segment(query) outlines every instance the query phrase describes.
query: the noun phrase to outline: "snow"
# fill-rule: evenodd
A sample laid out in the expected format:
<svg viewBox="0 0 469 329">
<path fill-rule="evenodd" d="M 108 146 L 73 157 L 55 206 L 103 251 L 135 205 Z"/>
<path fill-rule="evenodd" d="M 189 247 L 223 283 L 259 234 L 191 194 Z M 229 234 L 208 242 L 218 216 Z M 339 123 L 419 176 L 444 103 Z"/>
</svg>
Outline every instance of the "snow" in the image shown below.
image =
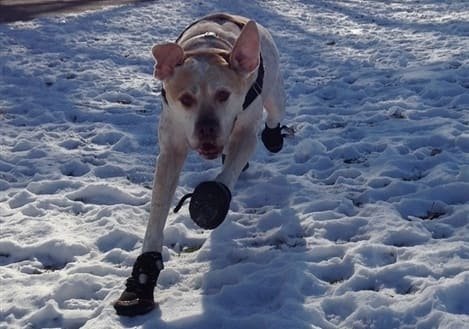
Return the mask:
<svg viewBox="0 0 469 329">
<path fill-rule="evenodd" d="M 190 2 L 176 0 L 169 2 L 151 2 L 0 25 L 0 328 L 355 328 L 449 328 L 466 328 L 469 320 L 469 28 L 469 8 L 464 1 L 268 1 L 232 1 Z M 279 46 L 288 99 L 286 124 L 295 130 L 280 153 L 271 155 L 259 144 L 249 168 L 238 180 L 227 220 L 213 232 L 201 230 L 190 220 L 187 207 L 169 217 L 165 232 L 164 262 L 156 293 L 159 309 L 138 318 L 119 318 L 111 304 L 118 297 L 140 251 L 149 210 L 154 166 L 158 149 L 156 130 L 160 109 L 159 84 L 152 79 L 153 62 L 149 51 L 154 43 L 173 40 L 188 23 L 206 13 L 223 10 L 251 17 L 270 29 Z M 206 161 L 190 153 L 174 198 L 190 193 L 199 182 L 216 177 L 221 161 Z"/>
</svg>

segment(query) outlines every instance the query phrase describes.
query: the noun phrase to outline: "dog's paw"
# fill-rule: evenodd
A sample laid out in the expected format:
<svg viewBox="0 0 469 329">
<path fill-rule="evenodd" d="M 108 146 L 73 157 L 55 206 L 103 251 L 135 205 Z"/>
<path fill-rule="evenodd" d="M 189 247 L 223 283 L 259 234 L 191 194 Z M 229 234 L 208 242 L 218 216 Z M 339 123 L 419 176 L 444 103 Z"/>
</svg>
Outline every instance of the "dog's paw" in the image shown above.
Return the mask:
<svg viewBox="0 0 469 329">
<path fill-rule="evenodd" d="M 155 307 L 155 301 L 148 299 L 132 298 L 128 300 L 123 300 L 119 299 L 113 305 L 115 310 L 118 315 L 123 316 L 132 317 L 142 315 L 152 311 Z"/>
<path fill-rule="evenodd" d="M 189 208 L 190 216 L 195 223 L 202 228 L 207 229 L 213 229 L 219 226 L 224 220 L 228 212 L 231 200 L 231 191 L 222 183 L 214 181 L 207 181 L 199 184 L 195 189 L 191 197 Z"/>
<path fill-rule="evenodd" d="M 154 290 L 160 271 L 164 268 L 161 253 L 157 252 L 146 252 L 139 256 L 134 264 L 131 276 L 126 280 L 126 288 L 117 301 L 113 305 L 118 315 L 125 316 L 136 316 L 148 313 L 155 308 L 154 295 Z"/>
<path fill-rule="evenodd" d="M 283 145 L 283 139 L 284 137 L 282 133 L 282 128 L 279 123 L 276 128 L 269 128 L 266 124 L 264 130 L 262 131 L 261 138 L 263 143 L 268 150 L 273 153 L 277 153 L 278 152 L 282 149 Z"/>
</svg>

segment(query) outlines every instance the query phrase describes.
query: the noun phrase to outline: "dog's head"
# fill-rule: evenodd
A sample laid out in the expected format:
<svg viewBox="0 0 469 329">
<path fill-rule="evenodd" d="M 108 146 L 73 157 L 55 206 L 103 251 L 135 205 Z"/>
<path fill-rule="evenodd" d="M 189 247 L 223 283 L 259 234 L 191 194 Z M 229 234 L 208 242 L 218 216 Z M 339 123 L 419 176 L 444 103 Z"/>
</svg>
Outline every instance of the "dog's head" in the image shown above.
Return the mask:
<svg viewBox="0 0 469 329">
<path fill-rule="evenodd" d="M 152 52 L 156 61 L 155 70 L 155 77 L 163 82 L 169 111 L 173 111 L 178 120 L 183 126 L 188 141 L 191 147 L 199 152 L 204 158 L 213 159 L 219 156 L 228 140 L 237 116 L 242 109 L 244 98 L 253 81 L 253 74 L 259 65 L 260 47 L 259 33 L 255 22 L 251 21 L 245 25 L 230 52 L 225 52 L 208 48 L 186 51 L 179 45 L 175 43 L 170 43 L 154 46 Z"/>
</svg>

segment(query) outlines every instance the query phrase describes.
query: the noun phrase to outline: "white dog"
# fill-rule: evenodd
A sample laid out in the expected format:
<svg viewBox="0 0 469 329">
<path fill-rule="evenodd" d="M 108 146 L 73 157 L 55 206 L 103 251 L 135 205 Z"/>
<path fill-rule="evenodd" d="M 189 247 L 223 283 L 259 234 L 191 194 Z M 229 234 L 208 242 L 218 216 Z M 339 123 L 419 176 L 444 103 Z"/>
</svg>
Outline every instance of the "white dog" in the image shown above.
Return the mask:
<svg viewBox="0 0 469 329">
<path fill-rule="evenodd" d="M 151 51 L 156 61 L 154 76 L 163 82 L 162 99 L 163 107 L 158 131 L 160 148 L 153 187 L 150 216 L 144 240 L 142 253 L 135 262 L 131 276 L 127 280 L 126 289 L 114 304 L 117 314 L 131 316 L 147 313 L 155 307 L 153 293 L 159 273 L 163 268 L 161 253 L 163 244 L 163 231 L 182 166 L 190 149 L 194 149 L 205 159 L 215 159 L 223 154 L 223 168 L 215 180 L 201 183 L 193 192 L 189 208 L 192 219 L 200 226 L 207 229 L 213 229 L 223 221 L 228 211 L 231 198 L 231 190 L 255 149 L 257 130 L 264 108 L 267 113 L 265 126 L 262 135 L 263 144 L 272 152 L 277 152 L 284 146 L 280 123 L 284 116 L 285 96 L 282 77 L 280 72 L 278 51 L 270 34 L 266 29 L 247 18 L 220 13 L 205 17 L 193 23 L 184 31 L 175 43 L 168 43 L 154 46 Z"/>
</svg>

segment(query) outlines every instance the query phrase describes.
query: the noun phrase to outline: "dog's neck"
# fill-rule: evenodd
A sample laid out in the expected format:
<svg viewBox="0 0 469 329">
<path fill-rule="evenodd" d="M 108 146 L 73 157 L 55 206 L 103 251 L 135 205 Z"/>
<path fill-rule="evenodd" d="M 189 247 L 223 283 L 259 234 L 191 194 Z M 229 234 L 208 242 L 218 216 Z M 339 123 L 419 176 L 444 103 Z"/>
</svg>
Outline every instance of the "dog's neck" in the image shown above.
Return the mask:
<svg viewBox="0 0 469 329">
<path fill-rule="evenodd" d="M 231 51 L 235 41 L 246 23 L 231 16 L 220 13 L 204 17 L 190 24 L 179 36 L 176 41 L 185 51 L 204 48 L 219 49 L 225 51 Z"/>
<path fill-rule="evenodd" d="M 197 49 L 206 49 L 217 50 L 225 52 L 230 52 L 233 47 L 232 43 L 221 36 L 214 32 L 205 32 L 199 34 L 193 35 L 181 42 L 180 43 L 185 52 L 190 52 Z"/>
</svg>

